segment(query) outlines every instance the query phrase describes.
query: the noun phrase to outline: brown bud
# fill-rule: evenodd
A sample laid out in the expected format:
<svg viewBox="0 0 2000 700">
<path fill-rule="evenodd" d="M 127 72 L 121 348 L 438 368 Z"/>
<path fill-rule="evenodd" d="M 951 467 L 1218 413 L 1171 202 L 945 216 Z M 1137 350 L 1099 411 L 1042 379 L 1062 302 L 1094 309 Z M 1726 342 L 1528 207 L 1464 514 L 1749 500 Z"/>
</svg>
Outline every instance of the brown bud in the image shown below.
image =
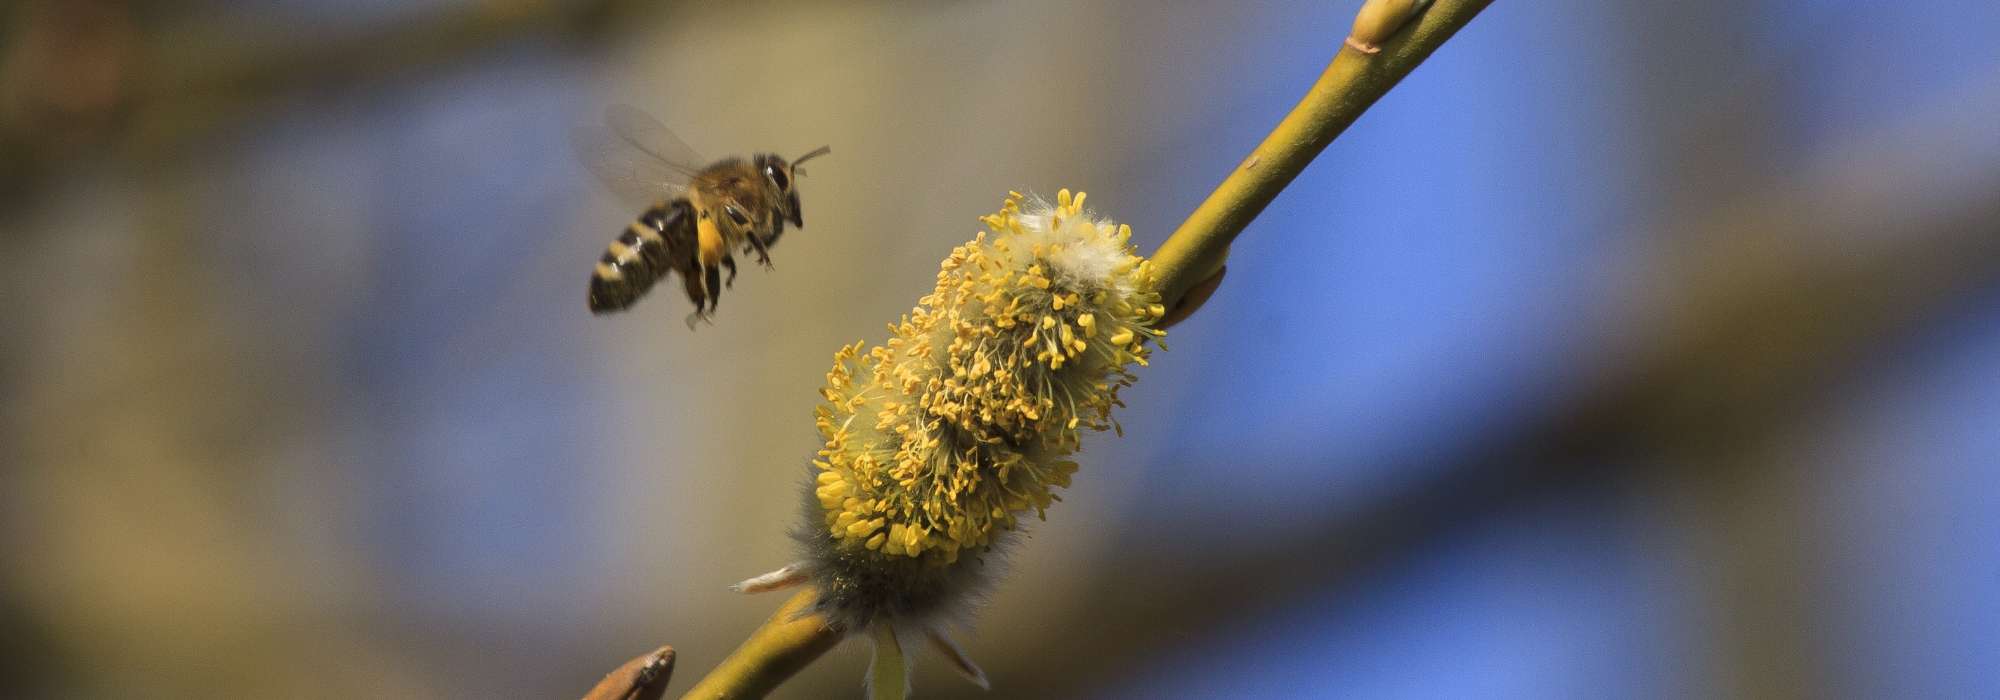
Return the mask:
<svg viewBox="0 0 2000 700">
<path fill-rule="evenodd" d="M 658 700 L 663 697 L 671 676 L 676 652 L 669 646 L 663 646 L 653 651 L 630 660 L 608 674 L 584 696 L 584 700 Z"/>
</svg>

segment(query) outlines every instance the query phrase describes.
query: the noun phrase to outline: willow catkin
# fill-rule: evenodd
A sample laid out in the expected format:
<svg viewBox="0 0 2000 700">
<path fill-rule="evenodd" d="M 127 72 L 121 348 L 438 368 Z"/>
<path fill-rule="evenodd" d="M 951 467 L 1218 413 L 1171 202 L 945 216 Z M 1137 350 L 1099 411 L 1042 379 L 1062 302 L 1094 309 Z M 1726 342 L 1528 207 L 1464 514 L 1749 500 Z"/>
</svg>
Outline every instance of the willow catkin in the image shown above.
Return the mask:
<svg viewBox="0 0 2000 700">
<path fill-rule="evenodd" d="M 925 634 L 966 675 L 984 679 L 942 632 L 942 625 L 960 618 L 992 573 L 990 556 L 1029 512 L 1040 518 L 1079 467 L 1072 459 L 1083 432 L 1117 427 L 1111 415 L 1119 390 L 1133 382 L 1132 365 L 1144 365 L 1163 313 L 1150 264 L 1133 253 L 1128 227 L 1097 218 L 1083 209 L 1084 195 L 1063 190 L 1053 204 L 1012 193 L 997 213 L 981 218 L 988 230 L 953 250 L 942 264 L 934 291 L 890 329 L 888 342 L 869 349 L 858 343 L 838 351 L 815 418 L 825 443 L 813 464 L 799 535 L 805 561 L 743 584 L 750 591 L 810 580 L 820 596 L 814 609 L 854 633 L 869 632 L 877 641 L 877 669 L 904 669 L 895 635 Z"/>
</svg>

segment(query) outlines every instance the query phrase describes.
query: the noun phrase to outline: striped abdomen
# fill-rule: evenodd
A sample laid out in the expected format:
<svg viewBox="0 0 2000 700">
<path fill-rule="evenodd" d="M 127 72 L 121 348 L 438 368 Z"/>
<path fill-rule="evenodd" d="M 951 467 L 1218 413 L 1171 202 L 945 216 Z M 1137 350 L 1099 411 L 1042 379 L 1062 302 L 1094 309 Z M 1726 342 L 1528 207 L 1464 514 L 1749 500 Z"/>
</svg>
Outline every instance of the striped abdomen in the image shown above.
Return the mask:
<svg viewBox="0 0 2000 700">
<path fill-rule="evenodd" d="M 675 265 L 676 256 L 691 258 L 695 249 L 691 207 L 685 199 L 651 207 L 629 226 L 608 248 L 595 267 L 590 284 L 588 301 L 591 312 L 601 314 L 622 310 L 632 305 L 672 270 L 689 265 Z"/>
</svg>

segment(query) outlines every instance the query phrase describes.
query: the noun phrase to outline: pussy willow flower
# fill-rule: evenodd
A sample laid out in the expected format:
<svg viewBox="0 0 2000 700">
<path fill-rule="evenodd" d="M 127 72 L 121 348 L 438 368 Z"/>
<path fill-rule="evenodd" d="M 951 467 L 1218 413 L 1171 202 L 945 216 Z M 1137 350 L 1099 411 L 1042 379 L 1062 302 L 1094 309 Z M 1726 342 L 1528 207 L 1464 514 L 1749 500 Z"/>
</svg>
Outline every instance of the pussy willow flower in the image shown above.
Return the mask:
<svg viewBox="0 0 2000 700">
<path fill-rule="evenodd" d="M 941 632 L 941 625 L 963 614 L 969 601 L 991 578 L 987 558 L 1030 512 L 1040 519 L 1079 467 L 1069 457 L 1079 449 L 1081 433 L 1118 427 L 1111 414 L 1134 365 L 1145 365 L 1163 312 L 1150 264 L 1133 253 L 1129 227 L 1100 219 L 1083 210 L 1085 195 L 1062 190 L 1053 204 L 1011 193 L 998 212 L 980 219 L 988 230 L 950 253 L 941 266 L 935 289 L 908 315 L 891 325 L 889 341 L 869 349 L 858 343 L 838 351 L 815 418 L 825 443 L 814 462 L 799 535 L 807 560 L 742 584 L 744 590 L 767 590 L 810 580 L 820 596 L 816 609 L 852 632 L 871 631 L 877 639 L 878 668 L 904 666 L 879 662 L 897 633 L 921 632 L 967 675 L 984 680 Z"/>
</svg>

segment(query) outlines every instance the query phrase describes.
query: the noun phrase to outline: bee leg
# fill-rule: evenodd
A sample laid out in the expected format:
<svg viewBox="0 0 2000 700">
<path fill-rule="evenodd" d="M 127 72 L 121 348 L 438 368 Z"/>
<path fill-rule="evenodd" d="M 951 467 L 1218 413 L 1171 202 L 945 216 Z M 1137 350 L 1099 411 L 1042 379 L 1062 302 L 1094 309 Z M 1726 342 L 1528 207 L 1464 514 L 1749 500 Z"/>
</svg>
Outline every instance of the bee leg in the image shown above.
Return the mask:
<svg viewBox="0 0 2000 700">
<path fill-rule="evenodd" d="M 766 243 L 763 238 L 753 233 L 746 237 L 751 247 L 756 253 L 758 257 L 758 262 L 764 267 L 768 269 L 773 268 L 768 252 L 768 248 Z"/>
<path fill-rule="evenodd" d="M 696 320 L 702 316 L 702 310 L 708 299 L 708 295 L 704 289 L 700 277 L 693 274 L 682 274 L 683 287 L 687 296 L 694 306 L 695 312 L 686 319 L 691 329 Z"/>
<path fill-rule="evenodd" d="M 710 291 L 708 311 L 712 313 L 715 309 L 719 300 L 721 286 L 720 267 L 706 267 L 705 272 L 707 287 Z"/>
<path fill-rule="evenodd" d="M 733 287 L 733 281 L 737 274 L 737 268 L 732 256 L 724 256 L 721 262 L 722 266 L 728 270 L 728 276 L 724 282 L 724 287 Z"/>
</svg>

